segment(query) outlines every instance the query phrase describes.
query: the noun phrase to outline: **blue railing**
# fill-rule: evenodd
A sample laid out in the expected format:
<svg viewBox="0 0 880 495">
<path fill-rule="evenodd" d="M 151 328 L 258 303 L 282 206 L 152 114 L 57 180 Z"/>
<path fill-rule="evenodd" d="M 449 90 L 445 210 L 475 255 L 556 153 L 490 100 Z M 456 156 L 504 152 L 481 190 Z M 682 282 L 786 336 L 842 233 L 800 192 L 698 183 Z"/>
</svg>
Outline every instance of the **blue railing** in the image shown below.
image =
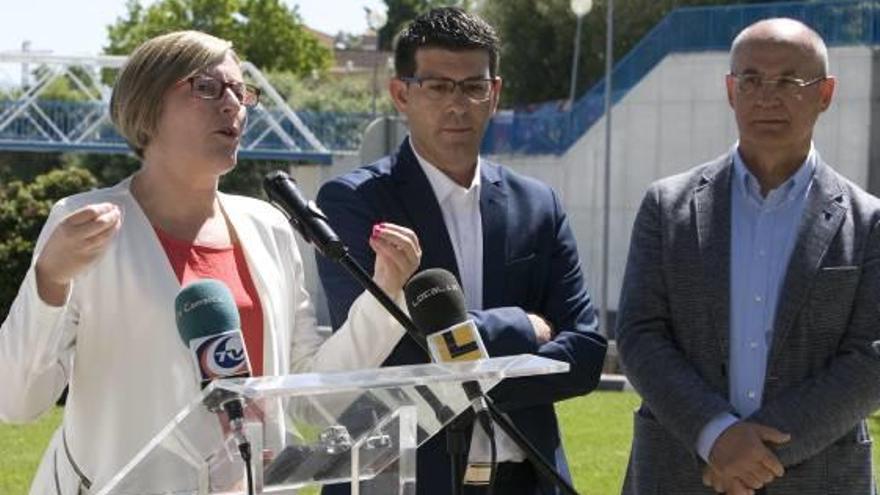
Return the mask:
<svg viewBox="0 0 880 495">
<path fill-rule="evenodd" d="M 358 149 L 361 143 L 365 129 L 375 116 L 368 112 L 358 113 L 332 112 L 298 111 L 297 114 L 318 139 L 327 148 L 336 151 L 354 151 Z"/>
<path fill-rule="evenodd" d="M 847 0 L 835 1 L 819 0 L 808 2 L 783 2 L 779 3 L 681 8 L 673 11 L 663 19 L 615 65 L 612 76 L 612 102 L 617 103 L 664 58 L 671 53 L 700 51 L 727 50 L 736 34 L 750 24 L 760 19 L 772 17 L 788 17 L 802 20 L 820 33 L 828 45 L 872 45 L 880 43 L 880 0 Z M 562 110 L 557 103 L 549 103 L 532 112 L 520 111 L 499 114 L 491 123 L 482 147 L 484 153 L 562 154 L 602 117 L 604 109 L 604 80 L 591 88 L 575 102 L 571 111 Z"/>
<path fill-rule="evenodd" d="M 27 151 L 76 151 L 106 153 L 127 153 L 129 147 L 107 119 L 80 140 L 78 136 L 100 117 L 107 113 L 106 103 L 96 102 L 74 102 L 41 100 L 37 103 L 39 112 L 30 109 L 16 118 L 0 132 L 0 149 Z M 300 151 L 294 151 L 273 132 L 266 132 L 268 125 L 265 120 L 260 121 L 255 119 L 242 138 L 241 158 L 296 160 L 301 160 L 320 163 L 330 163 L 332 155 L 314 150 L 311 146 L 283 115 L 272 112 L 288 135 L 294 139 Z M 328 150 L 355 150 L 359 147 L 363 132 L 371 119 L 371 113 L 316 112 L 302 111 L 297 115 Z M 18 101 L 0 100 L 0 116 L 9 115 L 8 111 L 23 103 Z M 259 143 L 251 146 L 257 138 Z"/>
</svg>

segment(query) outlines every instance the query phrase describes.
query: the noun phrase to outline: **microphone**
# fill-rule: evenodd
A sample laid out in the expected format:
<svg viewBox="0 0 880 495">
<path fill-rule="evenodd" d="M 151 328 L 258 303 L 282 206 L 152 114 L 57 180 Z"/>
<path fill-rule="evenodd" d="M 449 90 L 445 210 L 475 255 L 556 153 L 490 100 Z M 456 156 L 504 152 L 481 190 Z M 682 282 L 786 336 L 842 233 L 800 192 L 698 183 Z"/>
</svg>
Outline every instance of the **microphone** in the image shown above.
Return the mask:
<svg viewBox="0 0 880 495">
<path fill-rule="evenodd" d="M 322 255 L 334 261 L 340 261 L 347 253 L 347 248 L 329 225 L 327 217 L 313 201 L 307 201 L 297 188 L 295 180 L 281 170 L 268 173 L 264 178 L 263 187 L 270 201 L 287 215 L 291 224 L 302 236 L 308 243 L 313 244 Z"/>
<path fill-rule="evenodd" d="M 183 342 L 192 352 L 191 357 L 198 372 L 202 389 L 215 379 L 222 378 L 251 377 L 251 371 L 244 344 L 239 313 L 232 294 L 224 283 L 213 279 L 203 279 L 190 284 L 180 291 L 175 300 L 175 311 L 177 328 Z"/>
<path fill-rule="evenodd" d="M 431 356 L 434 361 L 442 363 L 472 361 L 489 357 L 476 325 L 468 316 L 461 288 L 453 274 L 446 270 L 437 267 L 419 272 L 411 278 L 404 288 L 405 297 L 408 310 L 417 328 L 425 334 Z M 493 429 L 481 388 L 478 382 L 470 381 L 462 384 L 467 397 L 473 404 L 478 417 L 487 434 L 492 435 Z"/>
<path fill-rule="evenodd" d="M 224 283 L 213 279 L 204 279 L 192 283 L 180 291 L 175 299 L 175 312 L 178 331 L 183 342 L 191 352 L 191 357 L 196 368 L 202 389 L 215 379 L 251 376 L 251 370 L 244 343 L 239 313 L 232 294 Z M 205 405 L 212 412 L 224 411 L 228 417 L 231 430 L 245 463 L 250 461 L 250 444 L 243 432 L 244 417 L 243 402 L 241 398 L 225 390 L 217 389 L 205 399 Z"/>
<path fill-rule="evenodd" d="M 410 314 L 417 327 L 426 333 L 431 356 L 442 362 L 459 362 L 487 358 L 487 352 L 474 322 L 468 317 L 462 291 L 454 275 L 445 270 L 435 268 L 422 271 L 413 276 L 404 289 L 407 306 Z M 484 398 L 478 382 L 474 381 L 462 384 L 465 392 L 474 405 L 479 420 L 490 440 L 494 465 L 495 452 L 492 418 L 502 429 L 524 452 L 538 474 L 555 484 L 563 493 L 576 495 L 576 491 L 535 448 L 510 420 Z M 493 481 L 491 473 L 488 480 L 490 487 Z"/>
<path fill-rule="evenodd" d="M 344 267 L 358 283 L 373 295 L 382 306 L 405 330 L 407 335 L 427 354 L 429 353 L 423 334 L 419 331 L 406 313 L 372 280 L 371 276 L 350 254 L 347 247 L 329 226 L 327 216 L 311 201 L 307 201 L 297 188 L 294 180 L 284 171 L 275 171 L 264 176 L 263 187 L 271 202 L 285 213 L 294 229 L 309 243 L 313 244 L 320 254 Z M 431 408 L 440 422 L 453 415 L 451 409 L 440 401 L 427 386 L 419 385 L 414 388 Z"/>
</svg>

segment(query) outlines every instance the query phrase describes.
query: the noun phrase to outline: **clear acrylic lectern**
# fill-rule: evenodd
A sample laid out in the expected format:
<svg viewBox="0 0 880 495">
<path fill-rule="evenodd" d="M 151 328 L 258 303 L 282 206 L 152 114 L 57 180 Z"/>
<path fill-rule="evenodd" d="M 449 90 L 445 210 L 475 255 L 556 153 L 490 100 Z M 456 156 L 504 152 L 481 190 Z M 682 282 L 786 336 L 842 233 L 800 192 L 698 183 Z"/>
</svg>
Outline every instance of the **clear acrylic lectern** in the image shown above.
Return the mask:
<svg viewBox="0 0 880 495">
<path fill-rule="evenodd" d="M 98 495 L 246 494 L 245 468 L 227 420 L 203 405 L 219 394 L 238 396 L 245 400 L 245 435 L 251 444 L 255 494 L 316 494 L 320 485 L 352 481 L 352 494 L 375 495 L 415 495 L 415 449 L 470 405 L 460 384 L 476 379 L 486 392 L 503 379 L 568 371 L 568 364 L 531 355 L 522 355 L 453 364 L 431 364 L 342 372 L 214 381 L 147 444 L 114 478 L 91 493 Z"/>
</svg>

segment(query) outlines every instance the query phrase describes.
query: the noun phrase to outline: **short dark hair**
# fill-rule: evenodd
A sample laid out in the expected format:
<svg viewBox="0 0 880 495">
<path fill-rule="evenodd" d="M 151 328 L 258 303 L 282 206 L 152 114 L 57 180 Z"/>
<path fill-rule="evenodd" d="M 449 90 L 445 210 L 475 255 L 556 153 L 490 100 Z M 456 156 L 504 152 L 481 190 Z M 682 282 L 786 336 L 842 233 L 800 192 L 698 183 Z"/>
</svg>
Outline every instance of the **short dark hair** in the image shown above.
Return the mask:
<svg viewBox="0 0 880 495">
<path fill-rule="evenodd" d="M 468 13 L 459 7 L 442 7 L 432 9 L 416 18 L 401 31 L 395 40 L 395 72 L 398 77 L 413 77 L 416 71 L 416 53 L 419 48 L 438 48 L 455 51 L 472 50 L 485 50 L 490 56 L 490 76 L 495 77 L 498 70 L 500 40 L 493 27 L 477 15 Z"/>
</svg>

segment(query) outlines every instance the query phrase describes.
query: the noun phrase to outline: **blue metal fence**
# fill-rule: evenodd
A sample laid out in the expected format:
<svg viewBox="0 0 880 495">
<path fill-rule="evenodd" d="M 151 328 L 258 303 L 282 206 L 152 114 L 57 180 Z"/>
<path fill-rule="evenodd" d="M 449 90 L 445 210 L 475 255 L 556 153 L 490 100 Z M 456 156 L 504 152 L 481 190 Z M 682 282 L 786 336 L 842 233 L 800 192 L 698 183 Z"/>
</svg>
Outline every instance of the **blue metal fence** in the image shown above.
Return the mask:
<svg viewBox="0 0 880 495">
<path fill-rule="evenodd" d="M 860 0 L 818 1 L 682 8 L 674 10 L 659 23 L 625 56 L 615 65 L 612 76 L 612 100 L 616 104 L 665 57 L 671 53 L 718 50 L 727 51 L 736 33 L 759 19 L 774 17 L 788 17 L 801 20 L 817 30 L 829 46 L 866 44 L 872 45 L 880 43 L 880 0 Z M 491 123 L 482 147 L 484 153 L 562 154 L 593 125 L 602 117 L 604 109 L 604 80 L 594 86 L 575 102 L 571 111 L 556 108 L 552 105 L 546 105 L 536 112 L 520 111 L 498 115 Z"/>
<path fill-rule="evenodd" d="M 29 111 L 20 115 L 0 132 L 0 149 L 27 151 L 84 151 L 102 153 L 124 153 L 128 151 L 126 143 L 107 119 L 80 141 L 65 138 L 77 136 L 108 111 L 106 103 L 39 100 L 37 104 L 40 112 Z M 301 160 L 318 163 L 330 163 L 332 156 L 313 149 L 287 119 L 278 112 L 272 112 L 283 128 L 294 140 L 301 151 L 293 152 L 275 133 L 266 132 L 268 125 L 265 120 L 255 122 L 242 137 L 241 158 Z M 296 114 L 310 128 L 321 143 L 330 150 L 356 150 L 359 146 L 364 131 L 373 116 L 368 113 L 314 112 L 302 111 Z M 21 105 L 20 101 L 0 100 L 0 115 Z M 249 147 L 257 139 L 261 139 L 255 147 Z"/>
</svg>

